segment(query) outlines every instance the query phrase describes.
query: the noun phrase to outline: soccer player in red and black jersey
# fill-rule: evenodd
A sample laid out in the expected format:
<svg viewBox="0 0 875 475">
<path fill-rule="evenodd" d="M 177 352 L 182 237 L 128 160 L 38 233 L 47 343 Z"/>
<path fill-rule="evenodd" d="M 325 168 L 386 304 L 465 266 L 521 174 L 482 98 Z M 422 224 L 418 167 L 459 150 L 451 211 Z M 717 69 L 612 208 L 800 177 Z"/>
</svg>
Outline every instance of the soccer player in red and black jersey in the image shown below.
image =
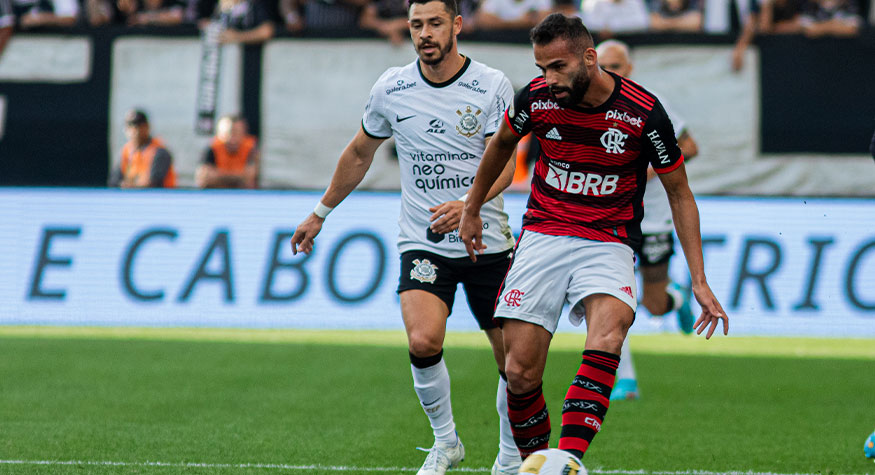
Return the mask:
<svg viewBox="0 0 875 475">
<path fill-rule="evenodd" d="M 531 31 L 535 62 L 543 74 L 517 93 L 503 123 L 486 149 L 466 202 L 459 231 L 472 259 L 482 250 L 479 207 L 521 137 L 532 131 L 543 149 L 534 170 L 531 192 L 513 261 L 498 298 L 495 314 L 503 329 L 508 383 L 508 409 L 515 440 L 523 457 L 548 446 L 551 428 L 541 385 L 547 352 L 565 301 L 571 306 L 570 321 L 577 325 L 586 320 L 587 333 L 582 362 L 567 393 L 563 407 L 559 448 L 581 458 L 601 426 L 608 407 L 623 341 L 634 319 L 637 296 L 632 247 L 641 239 L 642 200 L 648 164 L 657 171 L 668 195 L 677 234 L 685 253 L 692 280 L 692 290 L 703 311 L 694 326 L 699 334 L 706 330 L 709 339 L 722 321 L 724 334 L 728 333 L 728 319 L 705 279 L 697 205 L 687 183 L 682 157 L 671 123 L 657 98 L 638 84 L 599 68 L 592 38 L 580 19 L 553 13 Z"/>
</svg>

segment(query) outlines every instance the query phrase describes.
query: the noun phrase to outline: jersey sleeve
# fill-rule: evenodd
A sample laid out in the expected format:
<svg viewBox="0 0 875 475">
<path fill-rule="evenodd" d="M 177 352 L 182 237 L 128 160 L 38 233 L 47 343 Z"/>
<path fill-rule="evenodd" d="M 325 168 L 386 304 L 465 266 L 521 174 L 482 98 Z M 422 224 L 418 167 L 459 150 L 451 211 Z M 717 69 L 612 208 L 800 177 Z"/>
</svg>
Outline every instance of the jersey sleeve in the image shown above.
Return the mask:
<svg viewBox="0 0 875 475">
<path fill-rule="evenodd" d="M 657 173 L 667 173 L 676 169 L 683 161 L 683 156 L 679 147 L 671 121 L 661 103 L 657 99 L 645 125 L 642 138 L 642 154 L 653 167 Z"/>
<path fill-rule="evenodd" d="M 526 135 L 530 132 L 532 127 L 531 120 L 530 83 L 517 92 L 504 115 L 507 124 L 515 135 L 522 137 Z"/>
<path fill-rule="evenodd" d="M 502 74 L 489 112 L 485 136 L 489 137 L 497 132 L 501 120 L 514 96 L 514 93 L 510 82 L 508 78 Z"/>
<path fill-rule="evenodd" d="M 391 123 L 386 111 L 385 93 L 382 86 L 383 82 L 381 77 L 372 88 L 365 110 L 362 120 L 362 127 L 365 134 L 372 138 L 385 139 L 392 136 Z"/>
</svg>

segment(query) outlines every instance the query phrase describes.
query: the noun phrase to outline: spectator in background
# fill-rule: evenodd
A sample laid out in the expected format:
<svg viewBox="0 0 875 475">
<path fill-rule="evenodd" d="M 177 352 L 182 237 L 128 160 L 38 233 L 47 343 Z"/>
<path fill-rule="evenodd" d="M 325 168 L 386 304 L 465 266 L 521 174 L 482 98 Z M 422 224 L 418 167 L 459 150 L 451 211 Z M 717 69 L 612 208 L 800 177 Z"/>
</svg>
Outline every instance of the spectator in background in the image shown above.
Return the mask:
<svg viewBox="0 0 875 475">
<path fill-rule="evenodd" d="M 172 157 L 160 139 L 151 135 L 148 119 L 143 111 L 135 109 L 128 112 L 125 116 L 125 131 L 128 141 L 123 147 L 119 164 L 112 172 L 110 178 L 110 186 L 125 188 L 172 188 L 176 186 L 176 178 L 172 163 Z"/>
<path fill-rule="evenodd" d="M 134 8 L 132 13 L 128 15 L 127 22 L 130 25 L 143 25 L 170 26 L 182 24 L 183 20 L 185 6 L 181 1 L 175 0 L 142 0 L 142 5 L 138 8 Z M 136 0 L 119 0 L 119 5 L 123 2 L 136 4 Z"/>
<path fill-rule="evenodd" d="M 280 12 L 284 20 L 286 29 L 292 32 L 299 32 L 305 29 L 322 30 L 335 30 L 358 27 L 360 18 L 363 8 L 369 4 L 369 0 L 280 0 Z"/>
<path fill-rule="evenodd" d="M 744 62 L 744 57 L 747 49 L 752 42 L 757 32 L 761 15 L 759 5 L 756 1 L 752 1 L 751 6 L 744 18 L 741 31 L 734 46 L 731 59 L 731 67 L 734 72 L 739 72 L 743 68 Z"/>
<path fill-rule="evenodd" d="M 535 26 L 544 18 L 551 13 L 553 8 L 552 0 L 483 0 L 474 16 L 475 28 L 479 30 L 514 29 L 529 29 Z"/>
<path fill-rule="evenodd" d="M 1 58 L 6 46 L 13 33 L 15 22 L 15 16 L 11 0 L 0 0 L 0 56 Z"/>
<path fill-rule="evenodd" d="M 764 0 L 761 6 L 761 10 L 759 16 L 759 25 L 758 32 L 765 34 L 796 34 L 802 31 L 801 20 L 800 22 L 803 0 Z"/>
<path fill-rule="evenodd" d="M 646 31 L 649 25 L 648 10 L 643 0 L 582 0 L 580 15 L 585 25 L 592 31 L 598 32 L 601 37 L 609 37 L 616 33 L 629 33 Z"/>
<path fill-rule="evenodd" d="M 259 157 L 256 138 L 248 133 L 247 122 L 239 116 L 224 116 L 217 122 L 217 132 L 210 145 L 205 149 L 201 164 L 196 173 L 195 180 L 198 187 L 205 188 L 246 188 L 253 189 L 257 187 L 257 173 Z"/>
<path fill-rule="evenodd" d="M 220 0 L 217 15 L 217 20 L 224 28 L 219 38 L 220 43 L 239 43 L 250 44 L 263 43 L 274 36 L 275 30 L 268 11 L 262 0 Z"/>
<path fill-rule="evenodd" d="M 79 11 L 79 5 L 77 0 L 11 0 L 14 13 L 18 20 L 19 27 L 24 30 L 41 27 L 70 27 L 75 25 Z"/>
<path fill-rule="evenodd" d="M 854 36 L 858 34 L 863 19 L 859 16 L 857 6 L 849 0 L 809 0 L 804 5 L 800 22 L 804 34 L 809 37 L 834 36 Z"/>
<path fill-rule="evenodd" d="M 364 29 L 376 31 L 379 35 L 388 39 L 392 43 L 396 45 L 400 45 L 404 43 L 409 34 L 408 27 L 408 21 L 406 0 L 374 0 L 366 6 L 362 12 L 360 19 L 360 27 Z"/>
<path fill-rule="evenodd" d="M 703 25 L 703 6 L 701 0 L 651 0 L 650 7 L 650 30 L 657 32 L 701 32 Z"/>
</svg>

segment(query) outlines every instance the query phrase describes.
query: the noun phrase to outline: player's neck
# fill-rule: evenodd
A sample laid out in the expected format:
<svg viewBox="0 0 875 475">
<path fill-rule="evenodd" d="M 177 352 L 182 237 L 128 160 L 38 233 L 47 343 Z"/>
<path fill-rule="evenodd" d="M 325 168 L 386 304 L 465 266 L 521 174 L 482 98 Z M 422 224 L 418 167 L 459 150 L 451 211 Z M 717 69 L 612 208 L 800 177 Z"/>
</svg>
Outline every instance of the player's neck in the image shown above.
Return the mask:
<svg viewBox="0 0 875 475">
<path fill-rule="evenodd" d="M 587 108 L 594 108 L 600 106 L 606 102 L 612 95 L 616 85 L 614 77 L 598 68 L 593 76 L 590 86 L 583 98 L 580 105 Z"/>
<path fill-rule="evenodd" d="M 429 81 L 433 83 L 442 83 L 450 79 L 458 73 L 465 63 L 465 57 L 454 50 L 442 61 L 433 65 L 429 65 L 420 61 L 420 66 L 423 76 Z"/>
</svg>

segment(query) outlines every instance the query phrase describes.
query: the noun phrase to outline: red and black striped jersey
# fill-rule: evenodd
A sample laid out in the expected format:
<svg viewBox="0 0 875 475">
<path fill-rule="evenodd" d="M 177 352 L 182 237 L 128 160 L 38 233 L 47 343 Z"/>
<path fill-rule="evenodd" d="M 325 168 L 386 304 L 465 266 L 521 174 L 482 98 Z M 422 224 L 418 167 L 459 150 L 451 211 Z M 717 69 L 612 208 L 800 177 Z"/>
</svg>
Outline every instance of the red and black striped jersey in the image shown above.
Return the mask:
<svg viewBox="0 0 875 475">
<path fill-rule="evenodd" d="M 523 221 L 523 229 L 551 235 L 574 236 L 599 241 L 624 243 L 633 247 L 641 240 L 640 224 L 643 214 L 642 198 L 649 164 L 659 173 L 670 173 L 684 162 L 670 120 L 656 96 L 631 80 L 612 74 L 616 86 L 609 99 L 597 108 L 561 107 L 553 98 L 543 77 L 536 78 L 518 92 L 505 114 L 505 120 L 515 134 L 521 137 L 531 132 L 539 140 L 541 153 L 534 167 L 531 191 Z"/>
</svg>

